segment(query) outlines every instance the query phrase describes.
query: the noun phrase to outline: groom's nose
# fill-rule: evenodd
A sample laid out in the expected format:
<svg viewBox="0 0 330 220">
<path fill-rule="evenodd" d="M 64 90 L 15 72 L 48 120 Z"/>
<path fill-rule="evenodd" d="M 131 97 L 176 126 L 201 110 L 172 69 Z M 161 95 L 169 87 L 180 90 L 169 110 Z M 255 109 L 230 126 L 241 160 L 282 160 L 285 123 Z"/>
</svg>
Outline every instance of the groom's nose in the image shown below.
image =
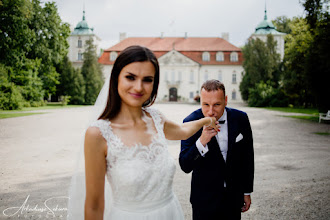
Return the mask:
<svg viewBox="0 0 330 220">
<path fill-rule="evenodd" d="M 208 113 L 209 118 L 210 117 L 213 117 L 215 113 L 215 111 L 214 111 L 212 106 L 210 106 Z"/>
</svg>

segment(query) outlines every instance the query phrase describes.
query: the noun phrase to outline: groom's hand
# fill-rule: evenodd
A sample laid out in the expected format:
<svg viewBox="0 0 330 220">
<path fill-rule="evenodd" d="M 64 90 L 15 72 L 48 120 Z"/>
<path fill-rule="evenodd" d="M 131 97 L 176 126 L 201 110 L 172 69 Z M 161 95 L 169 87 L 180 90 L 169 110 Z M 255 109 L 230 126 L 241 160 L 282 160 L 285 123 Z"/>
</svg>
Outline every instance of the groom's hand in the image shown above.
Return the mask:
<svg viewBox="0 0 330 220">
<path fill-rule="evenodd" d="M 211 139 L 213 137 L 218 133 L 214 128 L 206 126 L 204 126 L 203 129 L 202 134 L 200 138 L 200 140 L 201 144 L 205 147 L 206 145 Z"/>
<path fill-rule="evenodd" d="M 244 195 L 244 206 L 242 208 L 242 212 L 245 212 L 249 210 L 251 203 L 251 196 L 249 195 Z"/>
</svg>

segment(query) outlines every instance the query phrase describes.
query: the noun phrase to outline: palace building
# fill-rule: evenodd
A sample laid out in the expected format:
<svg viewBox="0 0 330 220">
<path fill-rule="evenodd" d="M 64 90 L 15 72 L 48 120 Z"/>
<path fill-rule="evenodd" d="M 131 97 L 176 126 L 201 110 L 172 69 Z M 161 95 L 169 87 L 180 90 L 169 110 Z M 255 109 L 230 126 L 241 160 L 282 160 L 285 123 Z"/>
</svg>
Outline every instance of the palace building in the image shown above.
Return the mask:
<svg viewBox="0 0 330 220">
<path fill-rule="evenodd" d="M 153 51 L 158 59 L 160 66 L 160 81 L 157 101 L 171 101 L 194 102 L 194 98 L 198 97 L 200 88 L 203 82 L 209 79 L 217 79 L 224 83 L 226 89 L 226 93 L 229 102 L 242 102 L 239 86 L 242 79 L 242 75 L 244 70 L 242 66 L 243 60 L 242 50 L 229 42 L 229 34 L 225 33 L 220 37 L 188 37 L 187 34 L 183 37 L 164 37 L 163 34 L 159 37 L 132 37 L 126 38 L 126 33 L 120 33 L 120 42 L 103 51 L 99 47 L 101 39 L 93 32 L 93 28 L 89 27 L 85 19 L 85 11 L 83 11 L 83 18 L 75 27 L 68 40 L 70 46 L 68 56 L 70 60 L 75 68 L 81 68 L 83 63 L 83 54 L 85 50 L 86 41 L 92 37 L 99 58 L 99 62 L 103 67 L 103 73 L 106 78 L 111 72 L 115 60 L 122 50 L 131 45 L 139 45 L 147 47 Z M 264 20 L 256 27 L 255 32 L 251 35 L 249 39 L 254 39 L 259 38 L 265 42 L 268 34 L 272 34 L 277 44 L 277 50 L 282 60 L 284 56 L 284 33 L 278 32 L 272 22 L 267 19 L 267 12 L 265 8 Z"/>
<path fill-rule="evenodd" d="M 224 39 L 228 37 L 227 33 L 224 38 L 216 37 L 157 37 L 132 37 L 126 38 L 121 33 L 121 41 L 117 44 L 105 50 L 98 60 L 103 66 L 103 71 L 105 75 L 110 74 L 115 60 L 120 52 L 130 45 L 139 45 L 144 46 L 152 50 L 158 59 L 160 66 L 160 81 L 157 99 L 159 101 L 171 101 L 194 102 L 194 98 L 199 95 L 200 88 L 203 82 L 209 79 L 217 79 L 224 83 L 226 89 L 226 93 L 229 102 L 242 102 L 239 86 L 242 78 L 243 67 L 242 66 L 243 58 L 241 49 L 235 46 Z"/>
</svg>

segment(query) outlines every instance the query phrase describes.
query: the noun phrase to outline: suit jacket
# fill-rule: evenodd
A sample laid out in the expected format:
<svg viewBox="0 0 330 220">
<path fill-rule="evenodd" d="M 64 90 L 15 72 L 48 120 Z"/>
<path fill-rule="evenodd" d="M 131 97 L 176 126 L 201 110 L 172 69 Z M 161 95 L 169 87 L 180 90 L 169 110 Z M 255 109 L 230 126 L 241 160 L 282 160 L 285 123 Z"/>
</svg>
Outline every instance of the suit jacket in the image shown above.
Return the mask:
<svg viewBox="0 0 330 220">
<path fill-rule="evenodd" d="M 184 172 L 189 173 L 192 171 L 191 190 L 190 201 L 193 208 L 209 209 L 218 209 L 224 190 L 224 181 L 226 181 L 226 187 L 232 194 L 234 199 L 239 203 L 243 203 L 244 193 L 249 193 L 253 191 L 254 167 L 254 158 L 252 133 L 248 117 L 246 113 L 238 110 L 226 107 L 227 114 L 228 136 L 228 149 L 226 162 L 224 161 L 217 141 L 214 136 L 208 144 L 209 150 L 203 158 L 196 147 L 196 142 L 201 135 L 202 129 L 186 140 L 181 141 L 181 150 L 179 160 L 181 168 Z M 183 122 L 193 121 L 204 117 L 200 108 L 185 118 Z M 237 142 L 236 139 L 240 133 L 244 138 Z"/>
</svg>

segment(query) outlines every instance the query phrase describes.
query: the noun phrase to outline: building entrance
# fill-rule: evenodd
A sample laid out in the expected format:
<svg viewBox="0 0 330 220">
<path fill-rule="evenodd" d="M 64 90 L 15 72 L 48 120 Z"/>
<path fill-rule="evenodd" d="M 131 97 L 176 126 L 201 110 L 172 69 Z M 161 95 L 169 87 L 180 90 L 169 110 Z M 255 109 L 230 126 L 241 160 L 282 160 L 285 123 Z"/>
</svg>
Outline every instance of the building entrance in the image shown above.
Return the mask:
<svg viewBox="0 0 330 220">
<path fill-rule="evenodd" d="M 169 89 L 169 101 L 177 101 L 177 88 L 172 87 L 172 88 Z"/>
</svg>

